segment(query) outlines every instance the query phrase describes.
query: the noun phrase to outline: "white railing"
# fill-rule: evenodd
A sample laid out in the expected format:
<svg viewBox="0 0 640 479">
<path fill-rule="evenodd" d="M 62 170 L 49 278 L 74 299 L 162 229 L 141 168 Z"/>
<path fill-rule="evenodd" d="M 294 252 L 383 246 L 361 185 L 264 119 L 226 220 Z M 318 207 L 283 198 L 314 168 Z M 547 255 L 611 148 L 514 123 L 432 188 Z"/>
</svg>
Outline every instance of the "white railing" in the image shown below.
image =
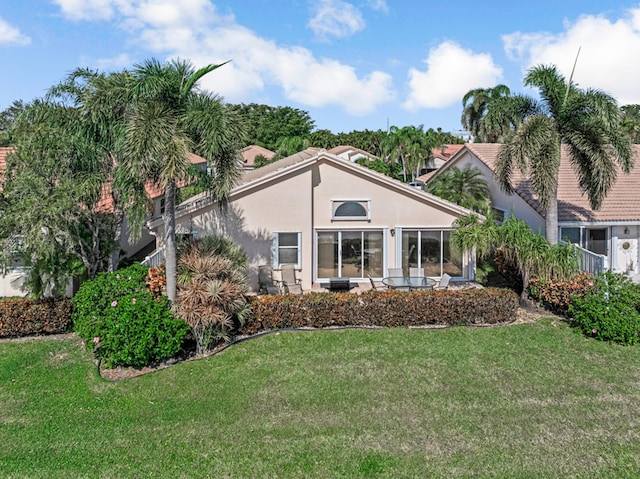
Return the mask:
<svg viewBox="0 0 640 479">
<path fill-rule="evenodd" d="M 164 261 L 164 248 L 159 248 L 149 255 L 145 257 L 141 264 L 151 267 L 155 267 L 161 265 Z"/>
<path fill-rule="evenodd" d="M 570 244 L 573 246 L 578 262 L 579 269 L 582 271 L 586 271 L 594 275 L 597 275 L 606 271 L 609 269 L 608 257 L 605 255 L 598 254 L 588 250 L 576 244 Z"/>
</svg>

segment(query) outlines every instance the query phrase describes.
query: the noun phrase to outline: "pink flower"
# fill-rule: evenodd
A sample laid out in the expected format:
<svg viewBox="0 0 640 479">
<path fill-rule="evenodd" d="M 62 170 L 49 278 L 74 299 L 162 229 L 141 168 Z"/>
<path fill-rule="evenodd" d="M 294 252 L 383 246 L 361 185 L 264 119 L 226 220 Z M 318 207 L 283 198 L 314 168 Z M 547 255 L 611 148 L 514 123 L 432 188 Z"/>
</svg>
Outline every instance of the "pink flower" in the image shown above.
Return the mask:
<svg viewBox="0 0 640 479">
<path fill-rule="evenodd" d="M 120 279 L 120 275 L 118 273 L 116 276 L 117 279 Z"/>
<path fill-rule="evenodd" d="M 117 301 L 113 301 L 111 304 L 112 307 L 115 307 L 117 305 Z"/>
<path fill-rule="evenodd" d="M 97 337 L 94 337 L 93 339 L 93 343 L 98 344 L 100 341 L 101 340 Z"/>
<path fill-rule="evenodd" d="M 593 282 L 589 282 L 588 284 L 589 286 L 593 286 Z"/>
<path fill-rule="evenodd" d="M 592 334 L 596 334 L 597 332 L 597 330 L 596 329 L 592 329 Z"/>
<path fill-rule="evenodd" d="M 132 300 L 132 304 L 136 304 L 136 298 L 133 298 Z"/>
<path fill-rule="evenodd" d="M 86 343 L 85 343 L 84 339 L 82 342 L 81 340 L 81 346 L 83 346 L 84 347 Z"/>
</svg>

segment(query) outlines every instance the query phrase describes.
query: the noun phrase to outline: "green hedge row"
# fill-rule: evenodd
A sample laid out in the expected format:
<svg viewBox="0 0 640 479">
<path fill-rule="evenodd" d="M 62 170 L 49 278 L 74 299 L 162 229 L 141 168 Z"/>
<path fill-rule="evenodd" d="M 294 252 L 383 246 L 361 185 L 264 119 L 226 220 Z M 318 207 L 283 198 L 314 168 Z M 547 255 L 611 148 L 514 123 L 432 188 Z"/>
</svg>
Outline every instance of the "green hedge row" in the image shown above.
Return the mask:
<svg viewBox="0 0 640 479">
<path fill-rule="evenodd" d="M 519 304 L 518 294 L 510 290 L 494 288 L 478 289 L 404 292 L 391 290 L 387 291 L 371 291 L 358 295 L 346 293 L 311 293 L 300 296 L 292 295 L 265 295 L 252 298 L 252 313 L 243 326 L 239 328 L 238 334 L 248 335 L 275 329 L 309 327 L 319 328 L 335 326 L 381 326 L 385 327 L 439 325 L 494 324 L 512 321 L 515 317 Z"/>
<path fill-rule="evenodd" d="M 9 299 L 0 301 L 0 337 L 17 337 L 42 334 L 57 334 L 66 332 L 71 329 L 71 319 L 72 305 L 70 300 L 65 298 L 59 299 L 49 298 L 37 301 L 26 299 Z"/>
</svg>

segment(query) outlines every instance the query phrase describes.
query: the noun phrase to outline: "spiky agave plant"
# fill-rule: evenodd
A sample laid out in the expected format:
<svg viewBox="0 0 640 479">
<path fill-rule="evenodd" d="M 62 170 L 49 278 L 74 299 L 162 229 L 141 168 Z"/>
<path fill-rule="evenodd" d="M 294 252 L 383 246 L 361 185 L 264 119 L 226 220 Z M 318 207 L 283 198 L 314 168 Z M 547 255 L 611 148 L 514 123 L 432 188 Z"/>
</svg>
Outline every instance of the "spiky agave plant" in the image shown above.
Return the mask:
<svg viewBox="0 0 640 479">
<path fill-rule="evenodd" d="M 196 343 L 198 354 L 202 354 L 217 342 L 229 340 L 236 323 L 243 324 L 250 310 L 250 306 L 245 296 L 248 290 L 244 268 L 235 261 L 219 254 L 210 252 L 194 243 L 181 254 L 178 261 L 177 294 L 174 308 L 175 314 L 185 320 L 190 327 Z"/>
</svg>

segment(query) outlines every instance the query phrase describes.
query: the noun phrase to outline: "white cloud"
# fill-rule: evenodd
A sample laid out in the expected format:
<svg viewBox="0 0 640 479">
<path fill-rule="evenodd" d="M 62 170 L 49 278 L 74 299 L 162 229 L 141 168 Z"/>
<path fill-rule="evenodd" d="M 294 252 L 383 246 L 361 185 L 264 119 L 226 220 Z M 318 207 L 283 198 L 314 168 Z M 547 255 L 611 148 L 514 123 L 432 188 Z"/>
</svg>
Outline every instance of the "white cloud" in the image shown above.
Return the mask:
<svg viewBox="0 0 640 479">
<path fill-rule="evenodd" d="M 354 5 L 340 0 L 317 0 L 314 4 L 314 15 L 307 25 L 314 33 L 317 37 L 323 40 L 327 40 L 332 37 L 337 38 L 346 38 L 364 29 L 366 25 L 361 13 Z"/>
<path fill-rule="evenodd" d="M 55 4 L 59 5 L 64 16 L 69 19 L 76 21 L 85 20 L 108 20 L 112 18 L 116 7 L 127 2 L 119 0 L 52 0 Z"/>
<path fill-rule="evenodd" d="M 386 3 L 386 0 L 369 0 L 368 3 L 369 7 L 376 11 L 380 11 L 384 13 L 388 13 L 389 9 Z"/>
<path fill-rule="evenodd" d="M 20 33 L 19 29 L 12 26 L 1 18 L 0 19 L 0 45 L 9 44 L 16 44 L 25 45 L 31 43 L 31 39 L 27 36 Z"/>
<path fill-rule="evenodd" d="M 221 14 L 209 0 L 181 0 L 179 10 L 173 6 L 177 4 L 174 0 L 115 0 L 111 3 L 113 19 L 135 36 L 135 42 L 159 57 L 170 58 L 189 58 L 196 66 L 233 60 L 229 64 L 204 77 L 201 82 L 202 87 L 218 93 L 231 102 L 270 101 L 265 97 L 270 87 L 280 88 L 285 98 L 305 106 L 330 106 L 353 115 L 362 115 L 373 111 L 380 105 L 395 99 L 391 76 L 381 70 L 360 74 L 351 66 L 329 58 L 317 58 L 310 50 L 300 47 L 285 47 L 259 36 L 252 31 L 237 24 L 233 16 Z M 103 65 L 114 67 L 128 57 L 123 56 L 99 61 Z M 56 0 L 71 7 L 73 0 Z M 107 2 L 92 1 L 105 6 Z M 75 5 L 85 4 L 79 1 Z"/>
<path fill-rule="evenodd" d="M 524 33 L 516 32 L 502 37 L 506 54 L 513 60 L 522 64 L 523 72 L 533 66 L 541 64 L 554 64 L 568 78 L 571 72 L 579 47 L 580 53 L 573 79 L 583 88 L 596 88 L 601 89 L 616 97 L 620 104 L 640 103 L 640 64 L 637 60 L 637 53 L 640 49 L 640 6 L 628 10 L 623 18 L 612 21 L 601 15 L 583 15 L 573 23 L 565 22 L 565 30 L 558 34 L 543 32 Z"/>
<path fill-rule="evenodd" d="M 423 108 L 444 108 L 460 102 L 463 96 L 471 89 L 494 86 L 499 83 L 502 77 L 502 69 L 494 63 L 492 58 L 489 54 L 473 52 L 465 49 L 453 42 L 447 41 L 430 50 L 428 57 L 425 61 L 427 68 L 425 72 L 413 68 L 409 69 L 409 80 L 410 92 L 407 99 L 402 105 L 405 109 L 414 111 Z"/>
</svg>

